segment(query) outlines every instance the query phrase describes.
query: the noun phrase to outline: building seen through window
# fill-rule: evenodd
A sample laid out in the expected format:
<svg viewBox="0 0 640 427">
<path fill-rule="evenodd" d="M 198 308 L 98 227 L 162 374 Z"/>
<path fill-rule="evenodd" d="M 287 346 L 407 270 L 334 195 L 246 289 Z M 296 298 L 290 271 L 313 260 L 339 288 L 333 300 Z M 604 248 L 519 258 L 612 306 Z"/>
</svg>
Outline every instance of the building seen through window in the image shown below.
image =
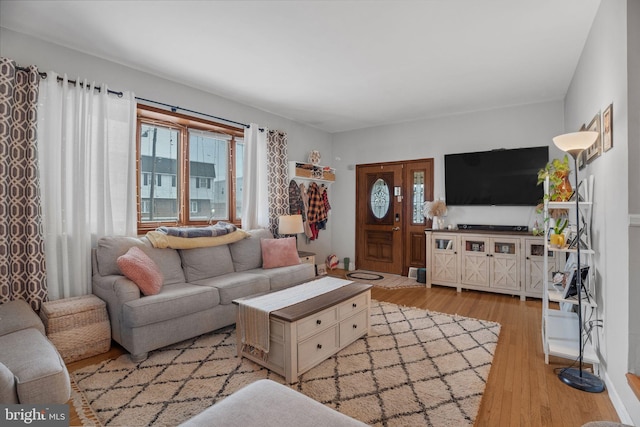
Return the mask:
<svg viewBox="0 0 640 427">
<path fill-rule="evenodd" d="M 139 220 L 138 227 L 139 231 L 153 229 L 160 225 L 168 224 L 172 225 L 205 224 L 223 220 L 239 223 L 242 197 L 242 173 L 243 139 L 238 135 L 241 130 L 225 133 L 225 129 L 208 129 L 205 124 L 198 129 L 195 119 L 188 121 L 188 126 L 178 122 L 156 120 L 145 117 L 139 112 L 138 175 Z"/>
</svg>

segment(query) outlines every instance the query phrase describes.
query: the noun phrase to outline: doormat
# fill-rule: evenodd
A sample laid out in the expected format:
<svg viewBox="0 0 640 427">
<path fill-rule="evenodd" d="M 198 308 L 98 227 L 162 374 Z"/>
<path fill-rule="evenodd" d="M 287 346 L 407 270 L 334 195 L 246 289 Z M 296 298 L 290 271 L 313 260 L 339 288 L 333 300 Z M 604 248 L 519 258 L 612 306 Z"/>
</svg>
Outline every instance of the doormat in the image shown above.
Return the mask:
<svg viewBox="0 0 640 427">
<path fill-rule="evenodd" d="M 346 277 L 354 279 L 365 280 L 380 280 L 384 279 L 384 276 L 375 273 L 360 271 L 356 271 L 354 272 L 348 273 L 347 272 Z"/>
</svg>

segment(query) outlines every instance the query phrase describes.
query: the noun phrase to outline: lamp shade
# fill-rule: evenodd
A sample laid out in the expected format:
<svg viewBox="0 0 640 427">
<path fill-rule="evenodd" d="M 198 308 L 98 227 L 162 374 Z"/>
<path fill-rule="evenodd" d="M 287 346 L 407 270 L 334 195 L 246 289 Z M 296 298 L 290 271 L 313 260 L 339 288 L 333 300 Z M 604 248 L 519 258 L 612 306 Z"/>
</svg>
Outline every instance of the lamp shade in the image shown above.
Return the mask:
<svg viewBox="0 0 640 427">
<path fill-rule="evenodd" d="M 278 220 L 278 233 L 284 235 L 298 234 L 304 232 L 304 228 L 302 219 L 302 215 L 287 215 L 283 216 L 280 216 Z"/>
<path fill-rule="evenodd" d="M 554 144 L 561 150 L 574 155 L 578 154 L 592 145 L 597 140 L 598 132 L 592 131 L 581 131 L 561 135 L 554 137 L 553 140 Z"/>
</svg>

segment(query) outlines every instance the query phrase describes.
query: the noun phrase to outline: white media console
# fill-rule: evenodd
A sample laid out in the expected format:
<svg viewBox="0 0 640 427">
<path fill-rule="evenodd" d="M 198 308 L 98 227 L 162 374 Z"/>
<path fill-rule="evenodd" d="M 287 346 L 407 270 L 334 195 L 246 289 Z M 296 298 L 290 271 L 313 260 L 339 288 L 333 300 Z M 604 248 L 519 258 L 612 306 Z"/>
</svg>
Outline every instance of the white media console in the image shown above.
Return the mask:
<svg viewBox="0 0 640 427">
<path fill-rule="evenodd" d="M 426 286 L 438 285 L 454 287 L 460 292 L 465 289 L 517 295 L 524 301 L 527 297 L 542 298 L 544 281 L 544 237 L 534 236 L 529 232 L 484 230 L 472 229 L 470 230 L 426 230 Z M 559 258 L 555 251 L 548 251 L 547 274 L 549 278 L 552 271 L 558 271 Z"/>
</svg>

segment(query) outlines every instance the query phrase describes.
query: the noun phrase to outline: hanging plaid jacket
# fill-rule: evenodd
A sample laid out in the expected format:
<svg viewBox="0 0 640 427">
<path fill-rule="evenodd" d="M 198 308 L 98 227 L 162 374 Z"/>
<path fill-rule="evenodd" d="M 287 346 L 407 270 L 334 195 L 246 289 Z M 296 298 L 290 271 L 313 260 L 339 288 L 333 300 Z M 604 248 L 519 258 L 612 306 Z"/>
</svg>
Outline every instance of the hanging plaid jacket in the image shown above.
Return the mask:
<svg viewBox="0 0 640 427">
<path fill-rule="evenodd" d="M 308 217 L 308 221 L 312 224 L 324 221 L 327 219 L 327 214 L 323 200 L 322 195 L 318 186 L 314 181 L 309 186 L 308 192 L 307 193 L 309 197 L 309 204 L 307 213 Z"/>
<path fill-rule="evenodd" d="M 306 215 L 305 208 L 300 190 L 300 188 L 294 180 L 291 180 L 289 186 L 289 203 L 290 215 L 294 215 L 298 214 L 302 215 L 303 222 L 306 221 Z"/>
</svg>

